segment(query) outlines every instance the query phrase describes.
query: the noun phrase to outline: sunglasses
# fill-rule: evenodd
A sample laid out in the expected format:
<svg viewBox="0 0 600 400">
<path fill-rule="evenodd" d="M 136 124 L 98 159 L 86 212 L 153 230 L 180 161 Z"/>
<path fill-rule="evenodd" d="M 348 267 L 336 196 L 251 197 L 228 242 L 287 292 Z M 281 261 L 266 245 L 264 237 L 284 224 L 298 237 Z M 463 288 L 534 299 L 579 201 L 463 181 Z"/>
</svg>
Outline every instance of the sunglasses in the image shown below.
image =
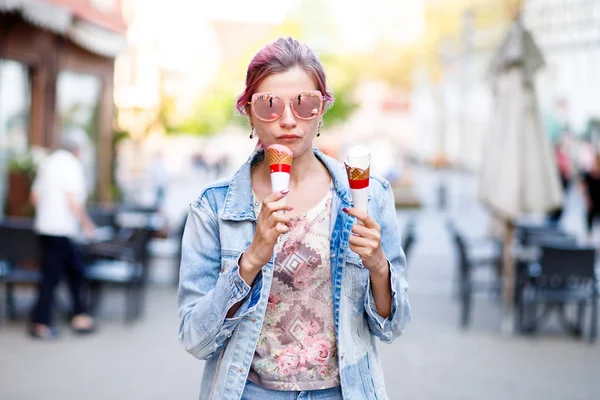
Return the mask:
<svg viewBox="0 0 600 400">
<path fill-rule="evenodd" d="M 302 120 L 309 120 L 318 116 L 322 109 L 323 103 L 323 97 L 320 91 L 301 92 L 295 96 L 290 100 L 285 101 L 280 97 L 271 93 L 257 93 L 253 94 L 252 99 L 249 103 L 253 113 L 259 120 L 266 122 L 271 122 L 280 118 L 283 113 L 286 103 L 290 103 L 291 110 L 295 117 Z"/>
</svg>

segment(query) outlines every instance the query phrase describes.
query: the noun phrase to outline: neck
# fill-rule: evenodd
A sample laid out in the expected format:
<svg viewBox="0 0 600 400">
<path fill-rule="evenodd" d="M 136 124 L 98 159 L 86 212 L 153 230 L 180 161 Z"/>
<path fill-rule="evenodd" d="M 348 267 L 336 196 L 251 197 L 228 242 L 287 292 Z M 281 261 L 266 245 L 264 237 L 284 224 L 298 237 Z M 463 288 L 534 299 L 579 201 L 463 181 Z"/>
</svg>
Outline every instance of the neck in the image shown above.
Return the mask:
<svg viewBox="0 0 600 400">
<path fill-rule="evenodd" d="M 320 162 L 311 149 L 303 154 L 299 156 L 294 157 L 290 175 L 290 186 L 295 187 L 306 178 L 310 176 L 314 176 L 316 170 L 319 168 Z M 265 161 L 256 167 L 261 169 L 260 175 L 264 180 L 270 181 L 270 173 L 269 164 Z"/>
</svg>

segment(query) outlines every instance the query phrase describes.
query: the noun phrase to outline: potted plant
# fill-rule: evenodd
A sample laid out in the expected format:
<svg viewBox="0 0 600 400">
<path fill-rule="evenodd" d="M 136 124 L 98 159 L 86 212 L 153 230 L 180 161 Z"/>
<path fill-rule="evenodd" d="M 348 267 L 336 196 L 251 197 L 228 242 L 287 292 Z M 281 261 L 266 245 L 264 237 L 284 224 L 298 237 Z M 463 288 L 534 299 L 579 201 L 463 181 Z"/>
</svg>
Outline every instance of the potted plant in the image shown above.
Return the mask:
<svg viewBox="0 0 600 400">
<path fill-rule="evenodd" d="M 32 148 L 25 152 L 14 153 L 9 159 L 8 168 L 8 194 L 6 204 L 5 215 L 9 216 L 32 217 L 34 213 L 34 208 L 30 201 L 30 197 L 31 189 L 39 163 L 45 154 L 43 149 Z"/>
</svg>

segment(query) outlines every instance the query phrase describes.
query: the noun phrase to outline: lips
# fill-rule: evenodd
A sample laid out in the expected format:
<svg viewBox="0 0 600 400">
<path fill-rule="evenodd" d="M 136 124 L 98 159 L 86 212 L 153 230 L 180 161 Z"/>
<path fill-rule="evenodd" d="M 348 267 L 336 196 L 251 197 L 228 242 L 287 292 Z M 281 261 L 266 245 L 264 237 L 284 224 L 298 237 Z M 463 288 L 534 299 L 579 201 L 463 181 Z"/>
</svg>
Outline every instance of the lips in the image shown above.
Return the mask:
<svg viewBox="0 0 600 400">
<path fill-rule="evenodd" d="M 296 139 L 300 138 L 300 136 L 294 135 L 283 135 L 277 138 L 280 139 Z"/>
</svg>

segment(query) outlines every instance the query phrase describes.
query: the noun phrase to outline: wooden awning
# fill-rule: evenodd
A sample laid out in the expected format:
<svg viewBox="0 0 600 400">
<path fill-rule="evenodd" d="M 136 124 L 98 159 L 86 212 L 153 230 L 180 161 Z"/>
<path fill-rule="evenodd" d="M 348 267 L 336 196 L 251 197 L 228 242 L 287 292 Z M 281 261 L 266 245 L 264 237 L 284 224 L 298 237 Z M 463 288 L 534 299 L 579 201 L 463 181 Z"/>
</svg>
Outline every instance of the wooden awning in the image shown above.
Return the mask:
<svg viewBox="0 0 600 400">
<path fill-rule="evenodd" d="M 100 28 L 106 29 L 110 31 L 123 34 L 126 30 L 126 26 L 121 13 L 121 0 L 42 0 L 48 3 L 68 8 L 75 18 L 85 22 L 93 24 Z"/>
<path fill-rule="evenodd" d="M 91 52 L 107 57 L 113 58 L 125 50 L 126 44 L 125 30 L 126 26 L 121 13 L 121 0 L 0 0 L 0 12 L 18 12 L 29 22 L 40 27 L 69 38 L 79 46 Z"/>
</svg>

